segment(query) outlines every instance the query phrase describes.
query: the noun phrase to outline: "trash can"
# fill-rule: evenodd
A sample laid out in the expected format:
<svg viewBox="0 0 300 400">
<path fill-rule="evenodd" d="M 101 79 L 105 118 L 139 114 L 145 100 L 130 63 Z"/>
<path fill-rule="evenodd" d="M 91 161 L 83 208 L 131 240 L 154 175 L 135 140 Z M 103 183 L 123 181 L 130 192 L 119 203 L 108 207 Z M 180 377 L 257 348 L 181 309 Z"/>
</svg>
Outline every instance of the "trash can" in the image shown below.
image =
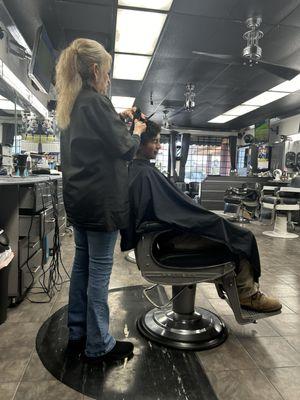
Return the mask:
<svg viewBox="0 0 300 400">
<path fill-rule="evenodd" d="M 13 254 L 9 246 L 9 241 L 7 236 L 4 232 L 4 230 L 0 228 L 0 325 L 5 321 L 7 317 L 8 297 L 8 283 L 9 269 L 9 264 L 13 257 Z"/>
</svg>

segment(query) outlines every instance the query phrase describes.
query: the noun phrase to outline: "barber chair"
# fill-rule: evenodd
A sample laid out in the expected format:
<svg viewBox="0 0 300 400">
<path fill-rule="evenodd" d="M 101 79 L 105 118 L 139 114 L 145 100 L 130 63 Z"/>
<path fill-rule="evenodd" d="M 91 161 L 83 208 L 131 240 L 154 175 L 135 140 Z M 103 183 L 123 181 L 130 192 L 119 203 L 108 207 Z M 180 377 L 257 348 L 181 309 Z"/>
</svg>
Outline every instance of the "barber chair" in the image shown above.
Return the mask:
<svg viewBox="0 0 300 400">
<path fill-rule="evenodd" d="M 145 337 L 166 346 L 186 350 L 202 350 L 215 347 L 223 343 L 226 339 L 228 334 L 227 329 L 222 319 L 212 312 L 203 308 L 195 308 L 195 296 L 197 282 L 211 282 L 215 283 L 219 296 L 227 301 L 234 313 L 237 322 L 241 324 L 255 323 L 257 319 L 268 317 L 279 313 L 257 313 L 241 309 L 235 279 L 235 265 L 232 254 L 225 245 L 205 239 L 205 244 L 198 251 L 173 251 L 168 245 L 169 239 L 183 232 L 173 230 L 170 226 L 148 221 L 140 227 L 140 239 L 135 250 L 137 264 L 143 277 L 154 285 L 144 290 L 144 295 L 155 307 L 141 316 L 137 322 L 138 329 Z M 172 299 L 166 299 L 166 294 L 161 290 L 161 285 L 172 285 Z M 160 301 L 166 304 L 160 304 L 152 298 L 154 289 L 158 290 Z"/>
<path fill-rule="evenodd" d="M 277 186 L 263 186 L 261 193 L 260 202 L 261 206 L 260 211 L 260 222 L 265 225 L 269 225 L 274 223 L 275 219 L 275 208 L 274 206 L 277 202 L 277 198 L 276 193 L 279 189 L 279 187 Z"/>
<path fill-rule="evenodd" d="M 224 198 L 224 213 L 235 213 L 236 215 L 229 220 L 233 222 L 244 223 L 249 223 L 252 218 L 253 220 L 255 213 L 259 206 L 259 194 L 257 190 L 246 186 L 241 187 L 230 187 L 226 190 Z M 247 215 L 247 217 L 244 216 Z"/>
<path fill-rule="evenodd" d="M 288 232 L 288 226 L 292 226 L 294 228 L 291 217 L 293 211 L 298 211 L 299 213 L 300 207 L 299 197 L 300 195 L 300 188 L 294 187 L 282 187 L 277 191 L 275 196 L 263 197 L 262 202 L 262 207 L 268 209 L 272 210 L 272 221 L 274 222 L 274 226 L 273 231 L 264 231 L 263 234 L 268 236 L 280 238 L 287 238 L 289 239 L 296 238 L 299 236 L 297 234 Z"/>
</svg>

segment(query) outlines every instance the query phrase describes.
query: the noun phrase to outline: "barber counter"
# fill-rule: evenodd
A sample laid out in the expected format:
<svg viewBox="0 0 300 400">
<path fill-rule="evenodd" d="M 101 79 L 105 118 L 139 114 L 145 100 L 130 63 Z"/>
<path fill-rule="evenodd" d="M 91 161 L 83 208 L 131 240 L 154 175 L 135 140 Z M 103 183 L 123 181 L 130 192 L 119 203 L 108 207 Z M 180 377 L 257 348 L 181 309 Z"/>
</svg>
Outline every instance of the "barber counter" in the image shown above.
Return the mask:
<svg viewBox="0 0 300 400">
<path fill-rule="evenodd" d="M 62 181 L 61 176 L 50 176 L 11 177 L 0 177 L 0 200 L 1 204 L 0 213 L 0 226 L 4 229 L 10 240 L 10 245 L 15 256 L 11 263 L 10 268 L 8 288 L 8 295 L 10 304 L 17 303 L 22 300 L 26 292 L 33 282 L 35 275 L 44 263 L 45 263 L 53 245 L 53 241 L 56 224 L 58 223 L 60 233 L 64 229 L 66 221 L 62 193 Z"/>
</svg>

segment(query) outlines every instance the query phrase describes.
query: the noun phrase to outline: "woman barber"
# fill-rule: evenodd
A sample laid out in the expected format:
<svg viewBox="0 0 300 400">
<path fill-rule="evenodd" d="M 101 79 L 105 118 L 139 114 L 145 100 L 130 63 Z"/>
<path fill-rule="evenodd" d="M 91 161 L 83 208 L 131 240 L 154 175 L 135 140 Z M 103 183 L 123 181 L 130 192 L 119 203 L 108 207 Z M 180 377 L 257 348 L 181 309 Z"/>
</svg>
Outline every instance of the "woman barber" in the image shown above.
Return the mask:
<svg viewBox="0 0 300 400">
<path fill-rule="evenodd" d="M 136 120 L 133 135 L 131 136 L 106 94 L 110 82 L 109 75 L 111 64 L 111 57 L 100 43 L 87 39 L 76 39 L 61 54 L 56 68 L 57 110 L 57 122 L 62 131 L 61 138 L 61 158 L 63 177 L 63 191 L 65 207 L 68 219 L 74 228 L 75 254 L 70 284 L 68 317 L 69 339 L 67 349 L 68 353 L 83 353 L 83 358 L 86 362 L 95 363 L 120 360 L 133 354 L 133 343 L 117 341 L 109 332 L 108 288 L 113 261 L 113 256 L 118 230 L 127 226 L 129 217 L 128 200 L 127 161 L 131 160 L 139 146 L 141 133 L 147 128 L 144 123 Z M 132 110 L 127 110 L 124 115 L 131 115 Z"/>
</svg>

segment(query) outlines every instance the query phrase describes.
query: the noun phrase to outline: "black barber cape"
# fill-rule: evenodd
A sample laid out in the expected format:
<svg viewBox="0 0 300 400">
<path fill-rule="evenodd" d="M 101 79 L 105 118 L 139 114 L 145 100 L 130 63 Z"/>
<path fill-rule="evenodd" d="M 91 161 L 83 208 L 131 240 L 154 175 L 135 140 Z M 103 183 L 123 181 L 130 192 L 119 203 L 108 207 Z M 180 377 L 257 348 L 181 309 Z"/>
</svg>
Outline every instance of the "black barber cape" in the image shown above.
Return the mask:
<svg viewBox="0 0 300 400">
<path fill-rule="evenodd" d="M 121 231 L 121 251 L 129 250 L 135 247 L 139 239 L 137 231 L 141 224 L 148 221 L 157 221 L 188 232 L 195 233 L 207 238 L 227 245 L 230 250 L 233 254 L 242 258 L 246 257 L 252 265 L 254 273 L 254 279 L 257 281 L 260 274 L 260 263 L 258 249 L 255 237 L 249 230 L 240 227 L 198 205 L 176 187 L 147 160 L 133 160 L 129 167 L 129 192 L 130 214 L 130 224 L 128 228 Z"/>
</svg>

